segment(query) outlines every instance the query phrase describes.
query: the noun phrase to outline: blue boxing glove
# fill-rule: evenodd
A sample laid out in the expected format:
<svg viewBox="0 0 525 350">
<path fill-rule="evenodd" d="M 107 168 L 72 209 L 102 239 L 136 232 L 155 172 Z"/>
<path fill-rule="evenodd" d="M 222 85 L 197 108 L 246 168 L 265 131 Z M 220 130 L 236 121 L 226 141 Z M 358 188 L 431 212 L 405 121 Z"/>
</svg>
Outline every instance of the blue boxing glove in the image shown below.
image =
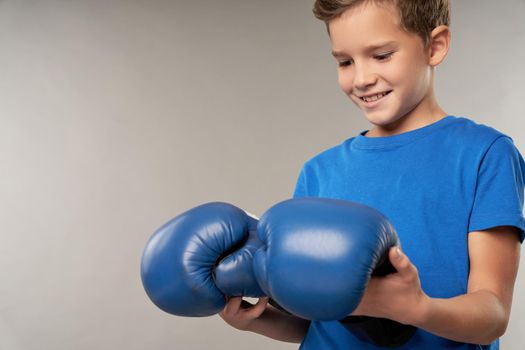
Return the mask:
<svg viewBox="0 0 525 350">
<path fill-rule="evenodd" d="M 214 202 L 202 205 L 185 212 L 171 220 L 157 230 L 148 241 L 143 253 L 141 264 L 141 276 L 143 285 L 149 298 L 161 309 L 171 314 L 182 316 L 209 316 L 217 313 L 224 308 L 227 296 L 263 297 L 264 293 L 260 288 L 253 273 L 253 254 L 263 245 L 256 233 L 257 220 L 235 206 L 226 203 Z"/>
<path fill-rule="evenodd" d="M 395 230 L 386 217 L 374 209 L 357 203 L 333 199 L 313 198 L 306 197 L 284 201 L 273 206 L 261 217 L 257 228 L 259 237 L 265 245 L 257 251 L 254 260 L 254 272 L 263 291 L 274 298 L 285 310 L 305 319 L 325 321 L 338 320 L 355 335 L 361 339 L 381 346 L 392 347 L 401 345 L 413 335 L 416 328 L 390 320 L 358 316 L 347 317 L 359 304 L 372 274 L 384 275 L 395 271 L 388 260 L 388 250 L 393 246 L 400 244 Z"/>
</svg>

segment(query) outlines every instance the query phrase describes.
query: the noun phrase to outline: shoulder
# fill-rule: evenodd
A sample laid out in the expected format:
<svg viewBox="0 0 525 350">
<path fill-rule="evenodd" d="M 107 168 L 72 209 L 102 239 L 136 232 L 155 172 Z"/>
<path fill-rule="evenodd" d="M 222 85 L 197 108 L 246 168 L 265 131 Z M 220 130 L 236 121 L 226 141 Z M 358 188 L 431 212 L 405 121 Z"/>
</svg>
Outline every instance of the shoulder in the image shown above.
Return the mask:
<svg viewBox="0 0 525 350">
<path fill-rule="evenodd" d="M 489 146 L 496 140 L 503 137 L 512 140 L 509 136 L 490 126 L 476 122 L 470 119 L 463 117 L 456 117 L 454 123 L 451 123 L 452 129 L 452 133 L 458 140 L 479 146 L 484 145 Z"/>
<path fill-rule="evenodd" d="M 450 123 L 447 133 L 448 141 L 450 146 L 454 148 L 456 152 L 473 155 L 480 162 L 490 150 L 495 150 L 511 152 L 516 151 L 511 137 L 492 127 L 484 124 L 478 123 L 470 119 L 463 117 L 455 117 L 454 123 Z"/>
<path fill-rule="evenodd" d="M 307 195 L 318 195 L 320 190 L 321 183 L 329 177 L 335 172 L 339 171 L 344 164 L 345 160 L 345 152 L 346 144 L 352 139 L 349 139 L 337 145 L 329 148 L 308 159 L 303 165 L 297 183 L 296 189 L 294 193 L 294 197 L 299 197 Z"/>
<path fill-rule="evenodd" d="M 312 157 L 307 160 L 304 164 L 304 168 L 312 170 L 315 169 L 320 169 L 328 167 L 339 166 L 344 162 L 347 161 L 347 157 L 350 143 L 353 141 L 354 137 L 352 137 L 336 145 L 324 150 Z"/>
</svg>

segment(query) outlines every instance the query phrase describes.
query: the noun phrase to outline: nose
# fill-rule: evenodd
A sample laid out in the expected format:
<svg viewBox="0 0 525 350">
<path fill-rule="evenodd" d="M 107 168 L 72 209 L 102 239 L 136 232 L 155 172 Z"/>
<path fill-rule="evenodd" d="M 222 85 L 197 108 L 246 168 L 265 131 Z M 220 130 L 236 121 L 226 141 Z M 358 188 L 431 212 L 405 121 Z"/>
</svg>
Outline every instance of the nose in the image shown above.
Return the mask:
<svg viewBox="0 0 525 350">
<path fill-rule="evenodd" d="M 366 66 L 364 65 L 355 65 L 354 70 L 354 79 L 353 84 L 355 89 L 362 91 L 366 91 L 369 87 L 374 85 L 377 81 L 377 75 Z"/>
</svg>

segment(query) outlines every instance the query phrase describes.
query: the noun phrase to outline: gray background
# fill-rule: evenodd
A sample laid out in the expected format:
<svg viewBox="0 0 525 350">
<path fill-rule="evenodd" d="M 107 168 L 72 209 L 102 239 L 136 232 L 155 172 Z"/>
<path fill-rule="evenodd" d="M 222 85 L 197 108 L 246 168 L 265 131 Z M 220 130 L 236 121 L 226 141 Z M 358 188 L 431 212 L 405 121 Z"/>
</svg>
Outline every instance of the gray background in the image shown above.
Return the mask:
<svg viewBox="0 0 525 350">
<path fill-rule="evenodd" d="M 0 9 L 0 350 L 51 349 L 295 349 L 297 345 L 278 343 L 254 334 L 235 331 L 217 316 L 199 319 L 172 317 L 156 309 L 145 296 L 139 278 L 139 261 L 145 241 L 160 224 L 182 211 L 204 202 L 224 199 L 259 215 L 272 204 L 290 196 L 303 161 L 370 126 L 337 86 L 335 60 L 329 55 L 330 45 L 323 25 L 310 14 L 313 1 L 201 0 L 184 1 L 140 0 L 3 0 Z M 525 2 L 521 0 L 494 1 L 455 0 L 453 11 L 453 47 L 446 62 L 438 68 L 437 95 L 444 109 L 451 114 L 467 116 L 512 135 L 518 148 L 525 152 L 524 118 Z M 502 341 L 504 349 L 523 349 L 525 271 L 523 267 L 517 281 L 511 323 Z"/>
</svg>

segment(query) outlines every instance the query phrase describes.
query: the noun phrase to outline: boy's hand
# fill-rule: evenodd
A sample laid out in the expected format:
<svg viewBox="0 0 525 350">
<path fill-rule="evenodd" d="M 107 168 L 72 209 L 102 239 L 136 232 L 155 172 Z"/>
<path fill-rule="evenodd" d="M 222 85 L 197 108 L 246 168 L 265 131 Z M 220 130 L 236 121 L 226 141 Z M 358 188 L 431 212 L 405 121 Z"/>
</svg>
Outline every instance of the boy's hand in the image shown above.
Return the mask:
<svg viewBox="0 0 525 350">
<path fill-rule="evenodd" d="M 401 323 L 408 324 L 417 324 L 424 316 L 427 303 L 429 298 L 422 289 L 417 269 L 410 261 L 407 256 L 400 251 L 398 247 L 392 247 L 389 252 L 390 262 L 398 272 L 381 277 L 373 277 L 371 278 L 360 303 L 351 315 L 362 315 L 392 319 Z"/>
<path fill-rule="evenodd" d="M 248 302 L 243 300 L 242 297 L 230 297 L 223 310 L 218 315 L 228 324 L 237 329 L 245 331 L 250 329 L 252 322 L 261 316 L 261 315 L 266 309 L 269 297 L 260 298 L 254 306 Z"/>
</svg>

